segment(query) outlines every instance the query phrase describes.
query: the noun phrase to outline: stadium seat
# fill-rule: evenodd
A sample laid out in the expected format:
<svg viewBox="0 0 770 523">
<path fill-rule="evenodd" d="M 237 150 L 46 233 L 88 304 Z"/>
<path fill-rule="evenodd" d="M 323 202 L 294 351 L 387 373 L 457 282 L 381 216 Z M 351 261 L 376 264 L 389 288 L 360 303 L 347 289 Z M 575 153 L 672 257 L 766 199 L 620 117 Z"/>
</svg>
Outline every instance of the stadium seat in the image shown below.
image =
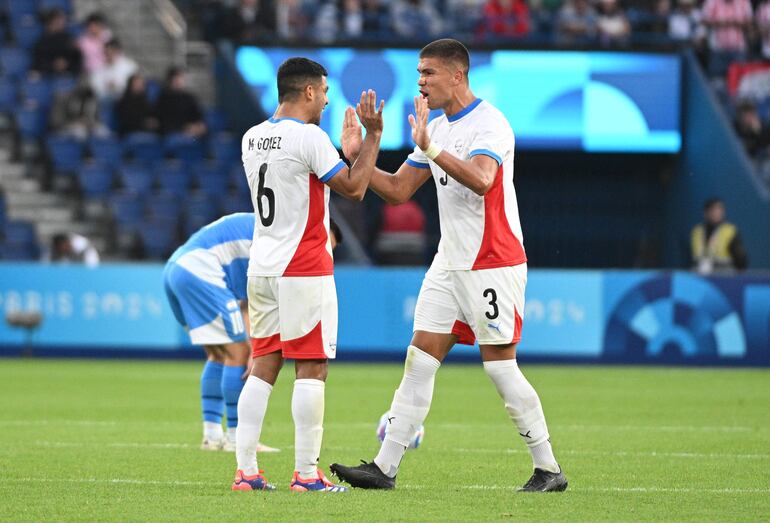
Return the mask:
<svg viewBox="0 0 770 523">
<path fill-rule="evenodd" d="M 212 164 L 207 162 L 196 167 L 195 172 L 196 186 L 202 191 L 209 196 L 218 197 L 224 196 L 228 192 L 229 186 L 227 174 L 219 164 Z"/>
<path fill-rule="evenodd" d="M 137 163 L 123 164 L 120 170 L 121 176 L 121 180 L 123 187 L 132 192 L 139 194 L 146 194 L 154 186 L 154 175 L 148 168 L 141 164 Z"/>
<path fill-rule="evenodd" d="M 222 200 L 222 214 L 229 214 L 237 212 L 253 212 L 253 204 L 249 193 L 242 193 L 236 192 L 227 194 Z"/>
<path fill-rule="evenodd" d="M 68 75 L 58 75 L 50 81 L 51 83 L 53 95 L 69 92 L 75 88 L 77 84 L 77 80 L 75 77 Z"/>
<path fill-rule="evenodd" d="M 115 103 L 111 100 L 104 100 L 99 103 L 98 114 L 99 120 L 107 126 L 113 133 L 117 133 L 119 124 L 115 108 Z"/>
<path fill-rule="evenodd" d="M 181 205 L 179 197 L 175 194 L 164 192 L 149 195 L 145 201 L 145 210 L 147 215 L 152 219 L 169 221 L 173 220 L 178 222 L 181 211 Z"/>
<path fill-rule="evenodd" d="M 26 49 L 31 49 L 40 37 L 42 33 L 42 29 L 35 15 L 25 15 L 17 20 L 13 29 L 16 44 L 20 47 Z"/>
<path fill-rule="evenodd" d="M 100 162 L 89 162 L 80 169 L 77 174 L 82 194 L 88 198 L 99 198 L 107 196 L 111 193 L 114 181 L 113 170 L 107 165 Z"/>
<path fill-rule="evenodd" d="M 30 57 L 25 49 L 14 47 L 3 47 L 0 51 L 0 65 L 4 74 L 11 77 L 20 78 L 26 74 L 30 66 Z"/>
<path fill-rule="evenodd" d="M 148 101 L 152 104 L 156 102 L 161 90 L 161 86 L 155 79 L 149 78 L 146 81 L 146 93 Z"/>
<path fill-rule="evenodd" d="M 197 191 L 189 195 L 185 203 L 186 205 L 185 214 L 188 219 L 193 216 L 198 217 L 207 221 L 212 221 L 219 213 L 219 202 L 200 191 Z"/>
<path fill-rule="evenodd" d="M 7 261 L 33 261 L 39 258 L 40 253 L 36 243 L 22 243 L 11 241 L 7 241 L 3 242 L 0 242 L 0 258 Z"/>
<path fill-rule="evenodd" d="M 18 102 L 17 96 L 18 94 L 15 82 L 5 77 L 0 77 L 0 112 L 10 112 L 15 109 Z"/>
<path fill-rule="evenodd" d="M 207 129 L 210 134 L 217 134 L 227 130 L 226 118 L 222 111 L 216 108 L 212 108 L 205 111 L 204 119 Z"/>
<path fill-rule="evenodd" d="M 144 218 L 143 203 L 138 194 L 127 192 L 113 194 L 110 200 L 110 206 L 114 220 L 120 225 L 137 228 Z"/>
<path fill-rule="evenodd" d="M 38 8 L 37 1 L 35 0 L 6 0 L 2 3 L 5 4 L 6 10 L 11 19 L 17 19 L 27 15 L 31 15 L 36 16 Z"/>
<path fill-rule="evenodd" d="M 124 140 L 124 150 L 135 160 L 150 163 L 156 162 L 163 159 L 164 155 L 162 147 L 158 136 L 152 133 L 140 132 L 129 134 Z"/>
<path fill-rule="evenodd" d="M 37 0 L 38 8 L 41 11 L 46 11 L 54 8 L 58 8 L 68 13 L 72 13 L 72 6 L 70 0 Z"/>
<path fill-rule="evenodd" d="M 209 143 L 209 153 L 212 158 L 223 164 L 240 163 L 241 156 L 240 143 L 231 133 L 221 132 L 211 136 Z"/>
<path fill-rule="evenodd" d="M 17 244 L 36 244 L 36 237 L 33 225 L 28 222 L 22 221 L 8 221 L 4 224 L 3 231 L 3 237 L 5 241 Z"/>
<path fill-rule="evenodd" d="M 84 149 L 84 145 L 75 139 L 63 136 L 51 135 L 46 140 L 46 147 L 54 170 L 58 173 L 73 173 L 79 169 L 83 161 Z"/>
<path fill-rule="evenodd" d="M 123 152 L 123 147 L 121 143 L 118 139 L 111 137 L 94 137 L 89 142 L 88 147 L 91 155 L 94 159 L 109 165 L 116 166 L 122 164 Z"/>
<path fill-rule="evenodd" d="M 30 101 L 38 105 L 41 109 L 46 110 L 51 107 L 53 96 L 53 91 L 51 83 L 44 77 L 38 75 L 26 78 L 21 82 L 21 91 L 23 100 Z"/>
<path fill-rule="evenodd" d="M 44 134 L 46 123 L 46 117 L 44 112 L 33 106 L 26 106 L 18 108 L 15 114 L 15 118 L 19 133 L 23 139 L 31 140 L 40 138 Z"/>
<path fill-rule="evenodd" d="M 186 195 L 191 187 L 192 177 L 190 173 L 190 168 L 185 164 L 177 160 L 168 160 L 156 165 L 155 171 L 158 184 L 161 190 L 180 196 Z"/>
<path fill-rule="evenodd" d="M 176 221 L 156 220 L 152 220 L 144 223 L 139 232 L 146 257 L 154 259 L 166 259 L 171 253 L 176 246 L 176 241 L 178 224 Z"/>
<path fill-rule="evenodd" d="M 202 142 L 198 139 L 189 136 L 182 133 L 176 133 L 167 136 L 164 140 L 164 147 L 165 153 L 178 159 L 190 163 L 195 163 L 203 160 L 203 149 Z"/>
</svg>

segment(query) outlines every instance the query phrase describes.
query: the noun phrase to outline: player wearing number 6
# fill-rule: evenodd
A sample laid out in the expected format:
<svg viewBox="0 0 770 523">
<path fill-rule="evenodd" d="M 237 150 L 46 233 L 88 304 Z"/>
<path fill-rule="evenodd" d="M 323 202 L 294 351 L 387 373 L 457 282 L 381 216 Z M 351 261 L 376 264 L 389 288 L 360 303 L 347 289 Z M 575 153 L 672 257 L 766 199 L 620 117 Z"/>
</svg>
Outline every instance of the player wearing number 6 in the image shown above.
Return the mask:
<svg viewBox="0 0 770 523">
<path fill-rule="evenodd" d="M 516 365 L 516 347 L 521 337 L 527 267 L 513 181 L 514 135 L 502 112 L 473 95 L 468 80 L 470 58 L 467 49 L 457 40 L 445 39 L 433 42 L 421 50 L 418 67 L 420 96 L 414 98 L 415 115 L 408 118 L 416 148 L 394 175 L 379 170 L 373 175 L 370 187 L 389 203 L 403 203 L 432 176 L 436 183 L 440 216 L 441 238 L 438 251 L 422 285 L 415 310 L 414 334 L 407 352 L 404 377 L 393 398 L 385 439 L 374 461 L 353 468 L 333 463 L 331 470 L 353 486 L 365 488 L 394 488 L 399 465 L 411 438 L 428 414 L 433 393 L 434 377 L 442 361 L 455 343 L 472 344 L 478 339 L 484 368 L 496 387 L 509 414 L 533 457 L 534 473 L 521 491 L 562 491 L 568 484 L 553 454 L 539 397 Z M 360 131 L 343 134 L 343 151 L 349 159 L 362 152 Z M 429 109 L 440 109 L 445 113 L 428 123 Z"/>
<path fill-rule="evenodd" d="M 273 490 L 258 469 L 255 452 L 272 388 L 285 359 L 294 359 L 296 372 L 292 400 L 292 411 L 295 427 L 295 471 L 289 487 L 295 491 L 345 492 L 345 488 L 330 483 L 317 466 L 323 433 L 324 392 L 328 363 L 336 354 L 337 320 L 337 299 L 333 276 L 333 262 L 329 231 L 329 188 L 351 199 L 362 200 L 373 172 L 381 138 L 383 101 L 377 108 L 374 91 L 363 93 L 355 112 L 349 107 L 345 119 L 345 129 L 353 128 L 356 114 L 367 131 L 358 155 L 350 168 L 343 162 L 328 136 L 318 125 L 327 102 L 327 72 L 321 65 L 305 58 L 290 58 L 279 67 L 277 78 L 279 105 L 273 117 L 247 131 L 242 139 L 242 158 L 252 196 L 256 217 L 248 271 L 248 299 L 254 364 L 238 403 L 239 422 L 236 440 L 237 471 L 232 490 Z"/>
</svg>

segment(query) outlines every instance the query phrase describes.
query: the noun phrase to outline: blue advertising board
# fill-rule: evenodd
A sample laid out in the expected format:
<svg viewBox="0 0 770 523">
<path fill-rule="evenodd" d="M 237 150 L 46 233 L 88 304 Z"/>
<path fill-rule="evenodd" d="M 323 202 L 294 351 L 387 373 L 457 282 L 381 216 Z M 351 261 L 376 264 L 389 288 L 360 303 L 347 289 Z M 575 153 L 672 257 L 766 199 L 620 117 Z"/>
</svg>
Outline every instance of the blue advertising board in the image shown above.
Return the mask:
<svg viewBox="0 0 770 523">
<path fill-rule="evenodd" d="M 519 349 L 521 358 L 558 361 L 770 365 L 770 276 L 749 275 L 705 278 L 687 272 L 530 270 L 528 281 L 523 336 Z M 15 311 L 39 311 L 43 316 L 43 323 L 34 333 L 32 346 L 54 354 L 84 353 L 105 354 L 149 351 L 175 356 L 196 354 L 182 328 L 177 324 L 167 303 L 162 284 L 162 264 L 109 264 L 93 269 L 77 266 L 0 263 L 0 310 L 4 316 Z M 403 355 L 411 337 L 414 308 L 424 273 L 423 268 L 385 269 L 341 267 L 336 270 L 340 320 L 338 344 L 340 359 L 398 359 Z M 1 322 L 0 327 L 0 352 L 18 353 L 28 342 L 24 332 Z M 457 346 L 452 353 L 459 358 L 477 358 L 475 347 Z"/>
<path fill-rule="evenodd" d="M 681 145 L 680 120 L 681 68 L 679 55 L 605 52 L 497 51 L 472 51 L 470 81 L 475 94 L 497 106 L 507 117 L 516 135 L 518 147 L 526 149 L 581 150 L 591 152 L 644 152 L 677 153 Z M 278 104 L 276 82 L 277 69 L 284 60 L 292 56 L 305 56 L 323 64 L 329 72 L 329 105 L 323 115 L 321 126 L 330 135 L 337 146 L 345 109 L 349 105 L 355 106 L 362 90 L 373 88 L 385 101 L 385 127 L 381 143 L 383 149 L 413 148 L 407 116 L 413 109 L 413 98 L 417 93 L 418 49 L 380 49 L 326 48 L 304 49 L 241 47 L 236 54 L 236 64 L 243 77 L 254 90 L 264 112 L 271 115 Z"/>
</svg>

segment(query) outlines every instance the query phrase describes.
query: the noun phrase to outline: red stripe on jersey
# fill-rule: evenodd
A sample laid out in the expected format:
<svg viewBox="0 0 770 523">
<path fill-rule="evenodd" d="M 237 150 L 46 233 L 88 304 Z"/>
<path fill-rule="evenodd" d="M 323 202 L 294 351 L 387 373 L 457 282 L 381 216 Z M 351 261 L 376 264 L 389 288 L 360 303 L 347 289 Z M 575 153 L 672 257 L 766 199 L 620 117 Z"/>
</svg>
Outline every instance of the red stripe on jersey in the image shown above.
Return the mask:
<svg viewBox="0 0 770 523">
<path fill-rule="evenodd" d="M 456 320 L 453 325 L 451 332 L 451 334 L 455 335 L 458 339 L 457 343 L 465 345 L 475 345 L 475 335 L 469 325 L 463 322 Z"/>
<path fill-rule="evenodd" d="M 320 320 L 313 329 L 305 335 L 295 339 L 283 341 L 283 357 L 289 359 L 327 359 L 323 344 L 322 327 Z"/>
<path fill-rule="evenodd" d="M 522 334 L 523 322 L 522 318 L 517 310 L 514 308 L 515 321 L 513 338 L 511 343 L 519 343 L 521 339 Z"/>
<path fill-rule="evenodd" d="M 251 338 L 252 353 L 252 357 L 255 358 L 281 350 L 281 346 L 280 333 L 275 334 L 264 338 Z"/>
<path fill-rule="evenodd" d="M 314 173 L 309 174 L 309 192 L 308 215 L 305 230 L 298 246 L 291 260 L 285 270 L 282 276 L 320 276 L 333 274 L 333 261 L 326 248 L 328 240 L 328 234 L 324 222 L 326 210 L 325 201 L 325 186 Z"/>
<path fill-rule="evenodd" d="M 483 236 L 480 248 L 471 270 L 486 269 L 518 265 L 527 261 L 523 247 L 521 243 L 512 232 L 506 215 L 505 208 L 503 180 L 503 166 L 500 165 L 491 189 L 484 195 L 485 219 Z"/>
</svg>

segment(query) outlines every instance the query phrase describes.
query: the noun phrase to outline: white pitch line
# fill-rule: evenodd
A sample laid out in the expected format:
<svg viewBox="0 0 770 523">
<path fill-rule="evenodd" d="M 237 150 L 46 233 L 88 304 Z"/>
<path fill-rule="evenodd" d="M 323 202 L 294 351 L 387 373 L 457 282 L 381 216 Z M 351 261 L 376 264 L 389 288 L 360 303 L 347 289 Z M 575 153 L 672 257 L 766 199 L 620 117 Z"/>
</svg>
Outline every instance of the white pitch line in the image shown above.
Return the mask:
<svg viewBox="0 0 770 523">
<path fill-rule="evenodd" d="M 0 478 L 0 483 L 70 483 L 93 484 L 118 484 L 148 486 L 166 486 L 170 487 L 189 486 L 218 487 L 225 490 L 227 486 L 226 482 L 180 481 L 147 480 L 123 478 L 42 478 L 27 477 L 23 478 Z M 723 494 L 761 494 L 770 493 L 770 488 L 687 488 L 665 487 L 573 487 L 567 492 L 644 493 Z M 457 488 L 464 490 L 471 490 L 514 491 L 516 487 L 509 485 L 451 485 L 443 489 L 427 487 L 423 485 L 402 485 L 403 490 L 449 490 Z"/>
</svg>

